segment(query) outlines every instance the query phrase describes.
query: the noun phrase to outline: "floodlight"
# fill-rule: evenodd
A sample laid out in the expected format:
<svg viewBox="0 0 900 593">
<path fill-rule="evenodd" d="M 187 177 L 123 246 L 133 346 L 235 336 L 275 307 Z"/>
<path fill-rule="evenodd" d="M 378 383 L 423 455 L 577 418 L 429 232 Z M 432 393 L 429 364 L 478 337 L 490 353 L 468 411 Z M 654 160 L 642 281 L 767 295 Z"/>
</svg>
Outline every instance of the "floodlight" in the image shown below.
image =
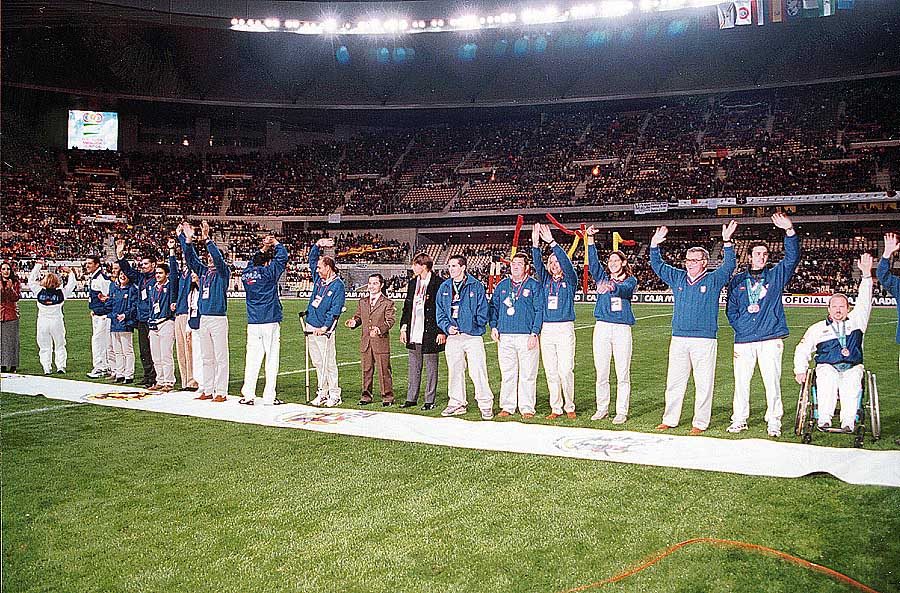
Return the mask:
<svg viewBox="0 0 900 593">
<path fill-rule="evenodd" d="M 336 20 L 332 18 L 328 18 L 321 23 L 321 29 L 328 33 L 332 33 L 336 31 L 338 27 L 338 24 Z"/>
<path fill-rule="evenodd" d="M 264 21 L 265 26 L 270 29 L 277 29 L 281 27 L 281 23 L 279 19 L 270 18 Z"/>
<path fill-rule="evenodd" d="M 231 25 L 234 26 L 238 25 L 239 22 L 237 18 L 232 18 L 231 21 Z"/>
</svg>

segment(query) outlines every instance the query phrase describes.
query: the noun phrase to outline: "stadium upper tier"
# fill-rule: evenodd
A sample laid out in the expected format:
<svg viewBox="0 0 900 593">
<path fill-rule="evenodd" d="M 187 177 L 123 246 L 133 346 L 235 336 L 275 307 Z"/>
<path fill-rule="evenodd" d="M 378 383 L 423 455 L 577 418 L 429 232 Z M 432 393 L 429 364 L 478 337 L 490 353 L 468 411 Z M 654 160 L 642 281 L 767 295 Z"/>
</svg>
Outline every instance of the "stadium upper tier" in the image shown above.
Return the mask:
<svg viewBox="0 0 900 593">
<path fill-rule="evenodd" d="M 284 216 L 371 215 L 549 208 L 609 207 L 630 212 L 634 203 L 713 199 L 740 202 L 748 197 L 869 192 L 897 189 L 900 176 L 900 77 L 837 84 L 711 96 L 681 97 L 500 118 L 478 123 L 438 124 L 412 128 L 383 128 L 345 136 L 319 134 L 316 140 L 281 153 L 267 148 L 235 154 L 198 150 L 195 137 L 188 145 L 152 150 L 152 132 L 139 151 L 102 152 L 37 150 L 28 141 L 28 130 L 13 113 L 4 113 L 4 209 L 8 215 L 92 216 L 99 214 L 130 216 L 136 213 L 237 216 Z"/>
</svg>

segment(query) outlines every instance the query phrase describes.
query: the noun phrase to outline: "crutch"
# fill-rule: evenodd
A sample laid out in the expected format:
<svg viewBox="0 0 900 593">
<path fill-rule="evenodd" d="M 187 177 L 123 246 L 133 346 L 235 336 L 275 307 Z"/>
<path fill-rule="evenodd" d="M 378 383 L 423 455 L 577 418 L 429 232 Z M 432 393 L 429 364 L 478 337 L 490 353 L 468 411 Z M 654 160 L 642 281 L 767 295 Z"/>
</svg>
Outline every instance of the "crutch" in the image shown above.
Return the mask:
<svg viewBox="0 0 900 593">
<path fill-rule="evenodd" d="M 305 321 L 305 316 L 307 315 L 307 311 L 300 311 L 298 314 L 301 330 L 304 336 L 305 368 L 305 400 L 308 405 L 310 401 L 309 352 L 308 345 L 308 339 L 310 334 L 307 330 L 307 327 Z"/>
</svg>

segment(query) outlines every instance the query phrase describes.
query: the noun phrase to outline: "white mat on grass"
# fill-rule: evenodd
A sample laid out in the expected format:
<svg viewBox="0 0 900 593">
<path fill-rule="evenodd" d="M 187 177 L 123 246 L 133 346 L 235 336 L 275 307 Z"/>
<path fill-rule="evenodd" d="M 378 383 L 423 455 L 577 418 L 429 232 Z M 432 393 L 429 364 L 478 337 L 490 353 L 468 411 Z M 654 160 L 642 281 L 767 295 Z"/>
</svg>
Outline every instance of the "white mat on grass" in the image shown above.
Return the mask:
<svg viewBox="0 0 900 593">
<path fill-rule="evenodd" d="M 38 376 L 3 374 L 0 390 L 25 395 L 40 395 L 53 399 L 236 422 L 409 442 L 477 449 L 513 452 L 765 476 L 794 478 L 816 473 L 828 473 L 848 483 L 900 487 L 900 451 L 871 451 L 862 449 L 822 447 L 757 439 L 728 440 L 704 437 L 601 430 L 509 422 L 488 422 L 426 416 L 417 414 L 336 408 L 322 409 L 299 404 L 243 406 L 235 396 L 222 404 L 195 400 L 193 392 L 154 393 L 144 389 Z"/>
</svg>

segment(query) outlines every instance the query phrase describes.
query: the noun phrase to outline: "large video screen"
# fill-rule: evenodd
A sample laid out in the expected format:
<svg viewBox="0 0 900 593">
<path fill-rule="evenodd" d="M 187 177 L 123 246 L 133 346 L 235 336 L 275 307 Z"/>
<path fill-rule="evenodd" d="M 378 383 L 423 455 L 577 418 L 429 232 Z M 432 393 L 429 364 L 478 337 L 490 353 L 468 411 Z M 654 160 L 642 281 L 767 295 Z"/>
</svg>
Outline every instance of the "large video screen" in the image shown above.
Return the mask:
<svg viewBox="0 0 900 593">
<path fill-rule="evenodd" d="M 74 110 L 69 110 L 68 125 L 68 148 L 73 149 L 96 150 L 117 150 L 118 130 L 118 114 L 114 112 L 105 112 Z"/>
</svg>

